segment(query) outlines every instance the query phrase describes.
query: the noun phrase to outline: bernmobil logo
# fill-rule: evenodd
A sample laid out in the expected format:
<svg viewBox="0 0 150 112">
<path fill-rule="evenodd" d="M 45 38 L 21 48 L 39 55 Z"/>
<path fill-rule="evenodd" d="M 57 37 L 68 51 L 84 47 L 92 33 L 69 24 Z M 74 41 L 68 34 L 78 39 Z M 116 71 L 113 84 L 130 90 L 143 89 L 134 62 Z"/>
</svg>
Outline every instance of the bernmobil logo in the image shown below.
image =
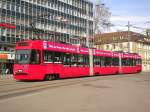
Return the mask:
<svg viewBox="0 0 150 112">
<path fill-rule="evenodd" d="M 47 41 L 43 41 L 43 48 L 46 49 L 48 48 L 48 44 Z"/>
</svg>

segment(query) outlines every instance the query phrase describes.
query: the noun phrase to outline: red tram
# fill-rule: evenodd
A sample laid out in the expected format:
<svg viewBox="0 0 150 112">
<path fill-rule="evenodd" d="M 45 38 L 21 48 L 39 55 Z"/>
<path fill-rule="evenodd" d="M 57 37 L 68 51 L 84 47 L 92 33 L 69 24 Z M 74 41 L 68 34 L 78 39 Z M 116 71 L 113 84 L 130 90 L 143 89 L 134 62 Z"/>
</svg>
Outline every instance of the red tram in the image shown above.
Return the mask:
<svg viewBox="0 0 150 112">
<path fill-rule="evenodd" d="M 31 40 L 27 41 L 19 42 L 16 45 L 16 54 L 14 68 L 13 72 L 15 80 L 50 80 L 58 78 L 80 77 L 85 76 L 107 75 L 114 74 L 129 74 L 141 72 L 142 69 L 141 64 L 141 58 L 142 57 L 137 54 L 123 53 L 107 51 L 102 50 L 90 49 L 78 46 L 67 44 L 52 42 L 45 41 L 41 40 Z"/>
</svg>

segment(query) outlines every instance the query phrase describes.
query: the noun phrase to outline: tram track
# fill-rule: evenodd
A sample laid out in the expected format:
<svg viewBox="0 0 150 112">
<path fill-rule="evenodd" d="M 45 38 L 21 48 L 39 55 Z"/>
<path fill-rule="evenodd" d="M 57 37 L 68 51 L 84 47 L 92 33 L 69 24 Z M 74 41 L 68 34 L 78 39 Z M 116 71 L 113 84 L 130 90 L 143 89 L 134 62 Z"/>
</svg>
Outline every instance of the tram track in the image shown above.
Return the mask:
<svg viewBox="0 0 150 112">
<path fill-rule="evenodd" d="M 14 80 L 7 80 L 6 82 L 6 78 L 5 80 L 1 80 L 0 83 L 0 87 L 8 85 L 15 85 L 19 83 L 20 84 L 22 82 L 18 82 L 17 80 L 17 82 Z"/>
<path fill-rule="evenodd" d="M 14 85 L 23 84 L 28 84 L 25 82 L 13 80 L 11 81 L 1 81 L 0 84 L 0 88 L 4 86 L 7 86 L 12 85 L 10 86 Z"/>
<path fill-rule="evenodd" d="M 17 82 L 16 87 L 13 85 L 9 85 L 12 87 L 8 87 L 12 89 L 6 89 L 2 91 L 0 91 L 0 100 L 5 99 L 6 99 L 19 96 L 31 93 L 33 93 L 48 89 L 60 87 L 73 85 L 78 84 L 94 81 L 101 80 L 117 79 L 119 78 L 126 77 L 131 77 L 135 75 L 120 75 L 119 77 L 115 75 L 114 76 L 110 76 L 96 77 L 79 78 L 72 79 L 58 80 L 51 81 L 37 82 L 34 83 L 30 82 L 29 83 L 23 82 L 20 87 L 20 84 L 18 83 Z M 22 85 L 23 84 L 25 85 Z"/>
<path fill-rule="evenodd" d="M 10 80 L 0 80 L 0 88 L 2 86 L 15 84 L 21 84 L 23 82 L 19 81 L 13 80 L 13 78 Z"/>
</svg>

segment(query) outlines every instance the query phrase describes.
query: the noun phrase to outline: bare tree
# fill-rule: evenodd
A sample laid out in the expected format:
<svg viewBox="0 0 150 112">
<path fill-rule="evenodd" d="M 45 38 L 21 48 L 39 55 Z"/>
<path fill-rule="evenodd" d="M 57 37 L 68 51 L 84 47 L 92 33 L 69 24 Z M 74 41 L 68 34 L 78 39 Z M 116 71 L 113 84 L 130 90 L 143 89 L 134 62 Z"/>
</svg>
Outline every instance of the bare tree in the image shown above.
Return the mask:
<svg viewBox="0 0 150 112">
<path fill-rule="evenodd" d="M 111 24 L 110 21 L 111 12 L 110 14 L 109 9 L 105 6 L 106 5 L 100 2 L 102 1 L 100 1 L 95 5 L 94 18 L 94 32 L 95 34 L 100 33 L 101 33 L 107 30 L 108 31 L 110 27 Z"/>
<path fill-rule="evenodd" d="M 146 33 L 147 37 L 150 37 L 150 29 L 146 29 Z"/>
</svg>

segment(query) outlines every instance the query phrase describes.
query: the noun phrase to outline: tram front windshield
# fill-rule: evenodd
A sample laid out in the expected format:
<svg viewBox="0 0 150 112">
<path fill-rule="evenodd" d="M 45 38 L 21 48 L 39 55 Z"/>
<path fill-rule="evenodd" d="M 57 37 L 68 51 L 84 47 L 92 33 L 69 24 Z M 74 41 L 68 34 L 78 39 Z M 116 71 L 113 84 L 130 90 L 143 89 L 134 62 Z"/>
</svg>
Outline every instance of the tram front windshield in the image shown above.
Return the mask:
<svg viewBox="0 0 150 112">
<path fill-rule="evenodd" d="M 38 50 L 16 50 L 15 61 L 16 64 L 39 64 L 40 62 L 40 51 Z"/>
</svg>

